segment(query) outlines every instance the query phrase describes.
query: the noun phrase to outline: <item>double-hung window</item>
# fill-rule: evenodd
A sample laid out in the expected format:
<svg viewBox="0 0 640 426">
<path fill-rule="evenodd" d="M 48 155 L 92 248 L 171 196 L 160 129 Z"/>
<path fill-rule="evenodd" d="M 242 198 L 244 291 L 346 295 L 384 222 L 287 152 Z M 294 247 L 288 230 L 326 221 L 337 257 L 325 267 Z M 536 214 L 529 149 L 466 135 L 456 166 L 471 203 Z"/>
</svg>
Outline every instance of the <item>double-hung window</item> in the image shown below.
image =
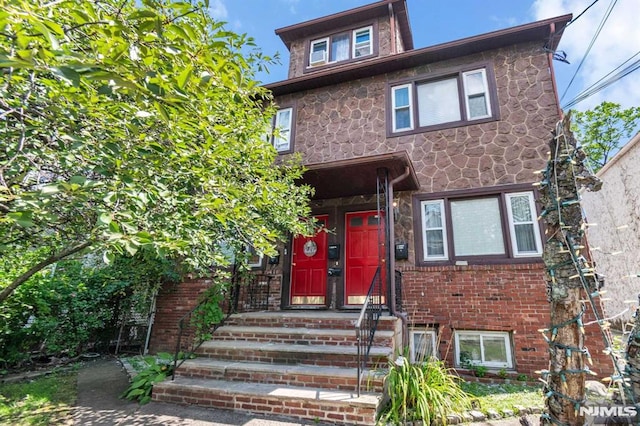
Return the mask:
<svg viewBox="0 0 640 426">
<path fill-rule="evenodd" d="M 475 331 L 455 331 L 455 343 L 456 365 L 460 367 L 467 368 L 478 365 L 494 368 L 513 368 L 510 333 L 504 332 Z"/>
<path fill-rule="evenodd" d="M 427 129 L 433 127 L 445 127 L 459 125 L 485 119 L 492 119 L 494 115 L 491 99 L 495 97 L 489 84 L 488 71 L 487 67 L 465 71 L 461 71 L 450 73 L 433 78 L 428 76 L 392 86 L 390 90 L 392 118 L 391 133 L 410 131 L 417 129 Z"/>
<path fill-rule="evenodd" d="M 416 235 L 418 259 L 418 263 L 425 264 L 436 261 L 476 260 L 539 257 L 542 252 L 540 230 L 536 219 L 537 215 L 532 191 L 512 192 L 489 192 L 475 196 L 462 193 L 434 199 L 419 195 L 414 197 L 414 203 L 420 222 L 420 235 Z"/>
<path fill-rule="evenodd" d="M 278 152 L 284 152 L 292 150 L 292 138 L 293 116 L 293 107 L 278 110 L 275 117 L 275 126 L 276 132 L 274 132 L 273 145 Z"/>
<path fill-rule="evenodd" d="M 314 67 L 364 57 L 373 54 L 373 27 L 369 26 L 351 31 L 347 31 L 311 41 L 309 52 L 309 66 Z"/>
</svg>

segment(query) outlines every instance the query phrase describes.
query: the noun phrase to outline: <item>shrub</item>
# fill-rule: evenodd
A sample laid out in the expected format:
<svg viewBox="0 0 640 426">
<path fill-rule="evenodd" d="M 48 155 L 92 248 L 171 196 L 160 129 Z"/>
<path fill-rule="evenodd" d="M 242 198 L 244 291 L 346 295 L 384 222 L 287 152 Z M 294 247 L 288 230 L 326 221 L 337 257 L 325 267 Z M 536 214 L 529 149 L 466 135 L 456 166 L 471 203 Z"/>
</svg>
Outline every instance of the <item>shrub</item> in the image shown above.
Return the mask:
<svg viewBox="0 0 640 426">
<path fill-rule="evenodd" d="M 0 313 L 0 361 L 6 367 L 18 367 L 28 359 L 31 352 L 35 351 L 43 355 L 75 356 L 87 349 L 106 349 L 111 341 L 117 336 L 120 321 L 134 313 L 143 318 L 147 316 L 154 292 L 164 280 L 175 281 L 178 277 L 171 262 L 148 256 L 141 250 L 136 256 L 118 256 L 109 266 L 90 258 L 63 261 L 37 274 L 19 288 L 6 300 Z M 20 271 L 21 265 L 3 257 L 0 251 L 0 286 Z M 36 256 L 28 252 L 25 257 Z"/>
<path fill-rule="evenodd" d="M 130 400 L 136 400 L 142 405 L 151 401 L 152 389 L 154 384 L 165 380 L 168 376 L 172 374 L 173 368 L 173 355 L 166 353 L 160 353 L 155 356 L 148 356 L 144 358 L 147 366 L 134 377 L 130 386 L 124 392 L 120 397 Z"/>
<path fill-rule="evenodd" d="M 390 399 L 379 415 L 379 421 L 384 424 L 401 424 L 408 421 L 422 420 L 427 426 L 435 419 L 446 425 L 448 415 L 471 407 L 470 397 L 460 388 L 461 379 L 452 370 L 447 368 L 442 360 L 430 359 L 420 364 L 411 364 L 406 357 L 400 357 L 394 362 L 390 362 L 389 372 L 385 380 L 385 391 Z"/>
</svg>

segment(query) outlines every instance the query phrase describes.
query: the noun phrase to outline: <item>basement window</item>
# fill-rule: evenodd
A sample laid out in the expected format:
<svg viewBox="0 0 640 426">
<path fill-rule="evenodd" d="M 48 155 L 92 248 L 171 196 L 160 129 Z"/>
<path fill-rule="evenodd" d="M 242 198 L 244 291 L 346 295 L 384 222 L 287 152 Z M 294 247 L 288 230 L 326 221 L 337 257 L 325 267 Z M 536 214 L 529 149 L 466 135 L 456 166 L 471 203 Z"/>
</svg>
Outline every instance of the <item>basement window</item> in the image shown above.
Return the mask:
<svg viewBox="0 0 640 426">
<path fill-rule="evenodd" d="M 511 346 L 511 335 L 507 332 L 475 331 L 455 331 L 455 345 L 456 367 L 467 368 L 477 365 L 492 368 L 513 368 L 513 364 Z"/>
</svg>

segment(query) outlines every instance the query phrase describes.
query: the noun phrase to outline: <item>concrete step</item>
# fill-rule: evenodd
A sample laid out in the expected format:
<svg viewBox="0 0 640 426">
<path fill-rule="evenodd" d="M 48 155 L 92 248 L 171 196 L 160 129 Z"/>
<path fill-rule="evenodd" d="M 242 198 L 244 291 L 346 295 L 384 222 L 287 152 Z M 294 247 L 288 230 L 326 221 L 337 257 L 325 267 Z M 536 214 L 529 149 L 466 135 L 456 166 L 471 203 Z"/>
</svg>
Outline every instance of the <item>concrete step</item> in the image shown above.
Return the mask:
<svg viewBox="0 0 640 426">
<path fill-rule="evenodd" d="M 304 387 L 312 387 L 336 390 L 352 391 L 357 388 L 357 368 L 319 366 L 311 365 L 287 365 L 250 362 L 237 362 L 211 359 L 207 358 L 195 358 L 184 362 L 176 372 L 176 376 L 196 378 L 276 384 Z M 362 373 L 361 388 L 371 392 L 382 392 L 386 370 L 368 370 Z"/>
<path fill-rule="evenodd" d="M 289 344 L 351 346 L 357 344 L 356 333 L 354 329 L 333 329 L 298 327 L 273 327 L 251 326 L 226 325 L 217 329 L 213 336 L 213 340 L 236 340 L 251 341 L 267 343 L 280 343 Z M 374 336 L 374 345 L 393 347 L 394 332 L 390 330 L 377 330 Z"/>
<path fill-rule="evenodd" d="M 379 400 L 376 395 L 362 393 L 359 398 L 353 392 L 339 392 L 316 388 L 287 386 L 275 384 L 234 382 L 184 377 L 179 377 L 172 381 L 165 381 L 154 385 L 152 398 L 156 401 L 215 408 L 272 415 L 288 416 L 292 417 L 346 425 L 375 425 L 375 413 Z"/>
<path fill-rule="evenodd" d="M 202 344 L 196 352 L 196 356 L 224 360 L 258 362 L 270 364 L 299 365 L 297 364 L 342 367 L 352 367 L 357 366 L 357 346 L 314 345 L 296 344 L 269 343 L 246 341 L 222 340 L 210 340 Z M 368 361 L 368 368 L 387 368 L 388 359 L 393 356 L 393 348 L 372 346 L 370 350 Z"/>
</svg>

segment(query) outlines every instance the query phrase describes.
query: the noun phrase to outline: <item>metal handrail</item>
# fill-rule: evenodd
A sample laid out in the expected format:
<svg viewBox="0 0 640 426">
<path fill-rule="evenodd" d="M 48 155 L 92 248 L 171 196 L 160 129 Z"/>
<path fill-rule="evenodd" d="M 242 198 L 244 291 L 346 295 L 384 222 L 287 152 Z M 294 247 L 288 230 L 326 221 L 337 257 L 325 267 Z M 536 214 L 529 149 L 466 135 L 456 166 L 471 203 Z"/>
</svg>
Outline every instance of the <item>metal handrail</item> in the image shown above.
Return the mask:
<svg viewBox="0 0 640 426">
<path fill-rule="evenodd" d="M 383 289 L 381 273 L 381 267 L 378 266 L 375 273 L 355 326 L 357 345 L 357 395 L 360 396 L 361 386 L 361 375 L 363 370 L 366 366 L 379 319 L 382 314 L 383 306 Z"/>
</svg>

